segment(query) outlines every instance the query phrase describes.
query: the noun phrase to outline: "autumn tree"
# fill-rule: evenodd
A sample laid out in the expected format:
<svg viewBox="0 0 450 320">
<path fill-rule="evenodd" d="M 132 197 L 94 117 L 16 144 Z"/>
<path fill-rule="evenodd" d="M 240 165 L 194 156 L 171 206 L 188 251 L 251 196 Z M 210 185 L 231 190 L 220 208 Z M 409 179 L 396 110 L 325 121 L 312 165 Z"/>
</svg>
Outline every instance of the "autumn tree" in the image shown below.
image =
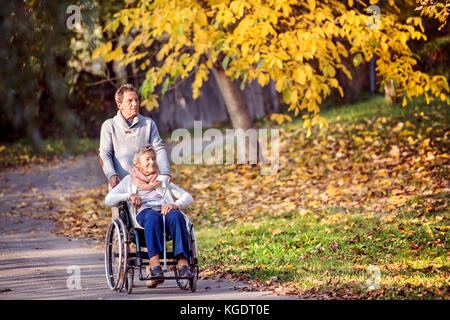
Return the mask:
<svg viewBox="0 0 450 320">
<path fill-rule="evenodd" d="M 116 13 L 115 18 L 105 28 L 127 36 L 127 41 L 115 47 L 109 41 L 94 52 L 93 58 L 102 57 L 107 61 L 116 60 L 125 65 L 136 62 L 145 73 L 145 79 L 140 88 L 144 98 L 143 104 L 149 109 L 158 106 L 156 88 L 160 84 L 162 97 L 170 86 L 192 75 L 194 79 L 192 90 L 194 99 L 199 96 L 202 85 L 212 73 L 219 84 L 234 127 L 246 129 L 251 126 L 251 120 L 234 81 L 239 78 L 242 87 L 256 79 L 263 87 L 272 80 L 292 113 L 297 116 L 301 110 L 309 133 L 312 124 L 325 125 L 326 121 L 319 114 L 319 106 L 334 88 L 343 95 L 343 91 L 336 77 L 336 71 L 341 70 L 351 79 L 351 74 L 342 62 L 343 58 L 351 57 L 355 66 L 376 56 L 376 74 L 382 79 L 380 85 L 384 86 L 393 82 L 403 105 L 416 96 L 424 95 L 427 101 L 432 97 L 448 101 L 449 86 L 444 76 L 430 76 L 413 68 L 417 62 L 407 44 L 410 39 L 426 40 L 421 17 L 411 17 L 403 24 L 394 12 L 375 14 L 372 5 L 377 4 L 378 0 L 360 1 L 310 0 L 306 1 L 286 0 L 212 0 L 208 1 L 188 0 L 140 0 L 135 4 Z M 290 116 L 278 115 L 280 121 Z M 389 0 L 389 5 L 395 6 L 394 0 Z"/>
<path fill-rule="evenodd" d="M 450 13 L 450 0 L 415 0 L 418 4 L 415 10 L 420 10 L 421 14 L 433 18 L 438 19 L 441 24 L 438 29 L 441 30 L 446 26 L 448 17 Z"/>
</svg>

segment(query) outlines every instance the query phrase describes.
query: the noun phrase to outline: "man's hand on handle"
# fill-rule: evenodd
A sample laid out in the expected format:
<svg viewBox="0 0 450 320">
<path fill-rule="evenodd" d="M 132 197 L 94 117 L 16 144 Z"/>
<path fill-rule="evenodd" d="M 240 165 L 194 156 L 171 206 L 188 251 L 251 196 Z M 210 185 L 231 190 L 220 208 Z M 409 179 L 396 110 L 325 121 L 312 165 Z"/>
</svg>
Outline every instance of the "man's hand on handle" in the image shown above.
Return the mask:
<svg viewBox="0 0 450 320">
<path fill-rule="evenodd" d="M 111 187 L 113 188 L 119 184 L 120 180 L 119 176 L 118 175 L 115 175 L 111 176 L 111 177 L 109 181 Z"/>
</svg>

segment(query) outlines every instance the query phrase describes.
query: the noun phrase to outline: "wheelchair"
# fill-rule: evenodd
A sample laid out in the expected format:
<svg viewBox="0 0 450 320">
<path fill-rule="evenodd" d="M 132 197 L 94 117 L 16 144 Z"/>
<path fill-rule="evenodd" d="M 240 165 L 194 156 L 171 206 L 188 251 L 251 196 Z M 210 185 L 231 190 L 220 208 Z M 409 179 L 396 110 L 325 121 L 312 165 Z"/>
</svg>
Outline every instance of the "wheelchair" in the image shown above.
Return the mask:
<svg viewBox="0 0 450 320">
<path fill-rule="evenodd" d="M 143 275 L 143 267 L 149 266 L 149 259 L 147 251 L 141 250 L 146 248 L 144 229 L 135 226 L 135 223 L 131 216 L 126 202 L 122 202 L 118 204 L 119 217 L 110 223 L 106 234 L 105 245 L 105 272 L 108 285 L 110 289 L 119 292 L 125 291 L 126 293 L 131 294 L 133 289 L 134 277 L 134 270 L 136 267 L 139 271 L 139 280 L 143 281 L 150 280 L 176 280 L 180 289 L 195 292 L 197 288 L 199 270 L 198 263 L 198 253 L 194 227 L 185 215 L 186 224 L 189 236 L 189 257 L 188 262 L 193 275 L 192 277 L 180 277 L 176 268 L 177 262 L 173 252 L 167 252 L 166 246 L 166 242 L 171 240 L 169 235 L 167 235 L 164 226 L 164 252 L 160 254 L 160 261 L 163 260 L 163 271 L 165 272 L 169 270 L 168 266 L 171 266 L 175 276 L 153 277 Z M 131 249 L 133 243 L 137 249 L 133 253 Z"/>
</svg>

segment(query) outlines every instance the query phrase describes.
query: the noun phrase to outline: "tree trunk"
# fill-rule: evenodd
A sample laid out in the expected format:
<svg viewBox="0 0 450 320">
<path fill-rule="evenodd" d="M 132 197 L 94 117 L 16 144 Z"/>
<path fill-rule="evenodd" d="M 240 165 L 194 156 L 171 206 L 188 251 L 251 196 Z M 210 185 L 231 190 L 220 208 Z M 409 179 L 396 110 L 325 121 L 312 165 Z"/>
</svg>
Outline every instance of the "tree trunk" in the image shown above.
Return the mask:
<svg viewBox="0 0 450 320">
<path fill-rule="evenodd" d="M 246 103 L 240 89 L 237 84 L 230 79 L 225 73 L 221 66 L 214 66 L 212 70 L 220 91 L 224 99 L 228 114 L 234 129 L 242 129 L 244 132 L 253 128 L 253 121 Z M 245 163 L 249 163 L 251 159 L 250 155 L 256 155 L 256 162 L 259 162 L 261 158 L 258 141 L 256 141 L 256 145 L 249 143 L 249 139 L 245 138 Z"/>
<path fill-rule="evenodd" d="M 223 69 L 219 67 L 214 66 L 212 69 L 214 76 L 225 102 L 230 119 L 234 128 L 246 130 L 253 127 L 253 122 L 250 115 L 248 108 L 240 90 L 236 83 L 232 82 L 225 73 Z"/>
<path fill-rule="evenodd" d="M 388 84 L 384 86 L 385 94 L 386 105 L 391 106 L 396 103 L 396 91 L 394 83 L 395 82 L 391 79 Z"/>
</svg>

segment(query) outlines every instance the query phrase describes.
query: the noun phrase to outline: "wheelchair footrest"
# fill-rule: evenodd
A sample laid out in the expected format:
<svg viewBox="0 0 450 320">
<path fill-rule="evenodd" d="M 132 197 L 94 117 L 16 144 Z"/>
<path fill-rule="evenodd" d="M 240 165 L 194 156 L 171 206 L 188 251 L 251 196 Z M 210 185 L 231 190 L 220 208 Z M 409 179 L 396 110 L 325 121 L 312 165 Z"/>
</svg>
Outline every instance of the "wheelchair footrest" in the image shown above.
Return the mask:
<svg viewBox="0 0 450 320">
<path fill-rule="evenodd" d="M 135 258 L 145 259 L 149 259 L 148 254 L 148 253 L 144 251 L 134 253 L 134 252 L 127 253 L 130 258 Z M 173 252 L 167 252 L 166 255 L 166 259 L 170 260 L 172 259 L 176 259 Z M 162 253 L 159 254 L 160 259 L 164 259 L 164 254 Z"/>
<path fill-rule="evenodd" d="M 193 278 L 194 277 L 187 277 L 173 276 L 155 277 L 145 277 L 143 276 L 138 278 L 143 281 L 150 280 L 180 280 L 185 279 L 189 280 Z"/>
</svg>

